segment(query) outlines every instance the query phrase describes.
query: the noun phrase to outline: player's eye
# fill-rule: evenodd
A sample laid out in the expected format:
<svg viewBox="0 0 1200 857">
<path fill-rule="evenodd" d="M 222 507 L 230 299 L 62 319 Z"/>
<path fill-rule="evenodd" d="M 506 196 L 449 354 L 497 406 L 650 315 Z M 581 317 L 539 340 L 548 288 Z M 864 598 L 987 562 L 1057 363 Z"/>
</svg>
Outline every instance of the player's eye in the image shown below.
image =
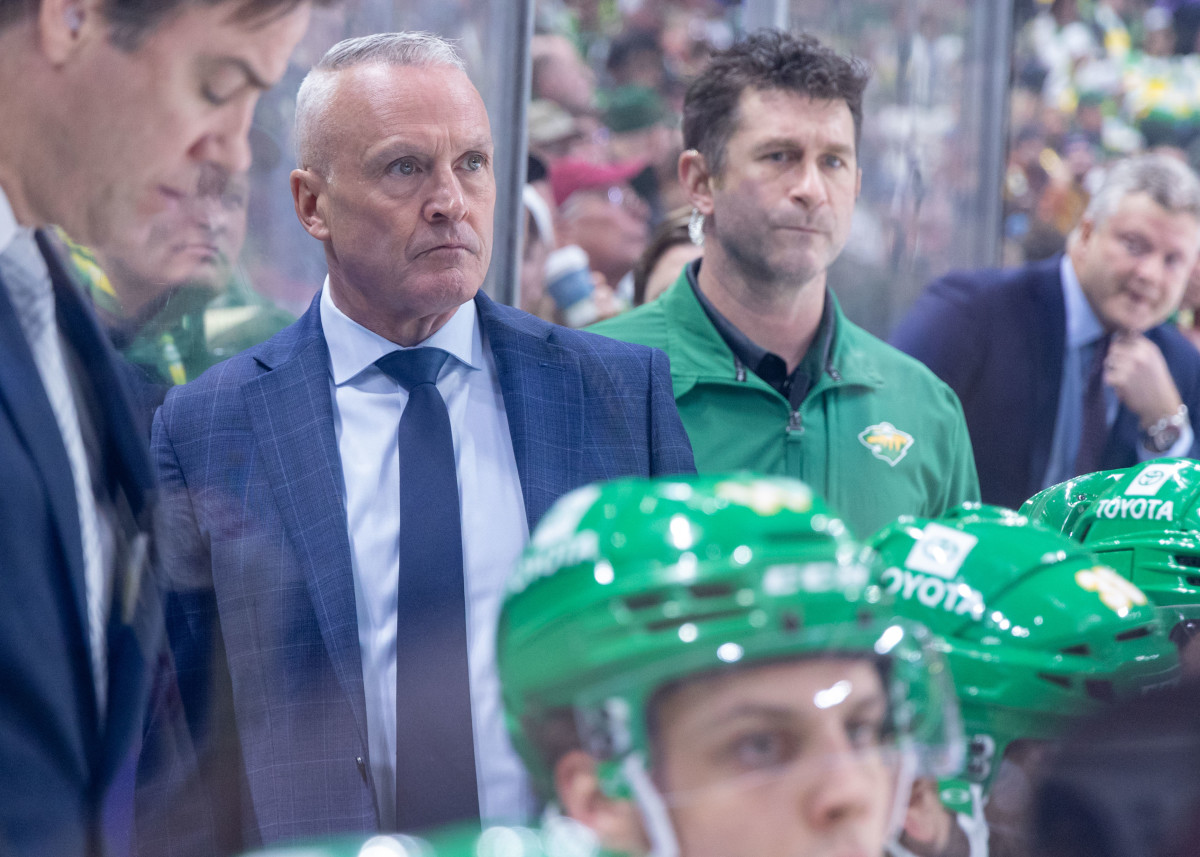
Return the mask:
<svg viewBox="0 0 1200 857">
<path fill-rule="evenodd" d="M 757 730 L 740 734 L 730 744 L 730 755 L 740 770 L 751 771 L 773 768 L 787 763 L 793 755 L 793 742 L 787 735 L 775 730 Z"/>
</svg>

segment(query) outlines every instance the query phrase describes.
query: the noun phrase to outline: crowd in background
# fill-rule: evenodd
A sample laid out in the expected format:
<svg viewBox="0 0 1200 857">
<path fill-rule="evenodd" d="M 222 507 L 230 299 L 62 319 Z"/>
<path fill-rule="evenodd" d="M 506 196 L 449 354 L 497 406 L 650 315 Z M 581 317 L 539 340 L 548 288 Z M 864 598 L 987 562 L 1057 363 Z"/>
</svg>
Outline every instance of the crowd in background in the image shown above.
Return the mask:
<svg viewBox="0 0 1200 857">
<path fill-rule="evenodd" d="M 1147 0 L 1055 0 L 1051 3 L 1024 4 L 1017 12 L 1010 120 L 1011 135 L 1004 189 L 1006 261 L 1042 259 L 1062 249 L 1066 235 L 1077 220 L 1104 169 L 1112 159 L 1146 149 L 1167 150 L 1195 167 L 1200 161 L 1200 59 L 1196 46 L 1200 28 L 1200 4 L 1185 0 L 1152 3 Z"/>
<path fill-rule="evenodd" d="M 1032 673 L 1030 700 L 1072 692 L 1080 722 L 1127 690 L 1144 690 L 1192 675 L 1200 594 L 1191 553 L 1200 493 L 1200 0 L 1017 1 L 1010 95 L 1010 144 L 990 135 L 975 101 L 983 13 L 967 0 L 796 2 L 789 19 L 863 62 L 808 36 L 768 31 L 742 38 L 736 0 L 538 0 L 523 135 L 488 118 L 484 2 L 446 2 L 422 20 L 453 34 L 385 33 L 338 42 L 348 28 L 387 31 L 366 2 L 317 10 L 278 35 L 271 77 L 282 82 L 225 158 L 189 173 L 192 185 L 152 191 L 170 199 L 126 229 L 85 230 L 68 185 L 35 168 L 39 146 L 20 146 L 20 169 L 55 190 L 55 206 L 30 213 L 20 186 L 0 169 L 0 345 L 26 342 L 0 382 L 47 406 L 32 431 L 23 405 L 0 409 L 0 474 L 35 475 L 32 437 L 62 438 L 70 469 L 44 454 L 36 466 L 77 514 L 62 537 L 29 477 L 1 495 L 0 535 L 39 614 L 10 601 L 0 631 L 65 621 L 74 561 L 92 635 L 60 653 L 18 630 L 0 639 L 14 684 L 32 685 L 52 666 L 64 691 L 26 705 L 14 695 L 30 735 L 52 703 L 64 733 L 90 743 L 74 787 L 85 799 L 70 830 L 56 831 L 52 801 L 22 796 L 29 804 L 1 831 L 98 853 L 129 849 L 129 818 L 100 820 L 102 804 L 129 811 L 133 756 L 125 739 L 139 730 L 141 690 L 105 699 L 125 676 L 153 690 L 141 759 L 137 848 L 143 853 L 223 853 L 317 833 L 421 828 L 450 818 L 532 817 L 535 802 L 502 732 L 513 676 L 492 661 L 531 670 L 566 652 L 566 684 L 595 631 L 566 599 L 544 598 L 553 611 L 525 625 L 583 629 L 582 640 L 513 658 L 500 602 L 537 590 L 610 523 L 583 524 L 584 511 L 610 479 L 672 476 L 594 505 L 605 523 L 624 513 L 602 544 L 619 548 L 667 520 L 671 569 L 726 554 L 746 581 L 688 581 L 686 598 L 650 618 L 672 646 L 693 642 L 714 597 L 731 599 L 713 617 L 746 616 L 748 644 L 759 645 L 765 596 L 831 593 L 845 584 L 848 627 L 863 624 L 861 597 L 880 613 L 880 634 L 858 654 L 887 655 L 891 604 L 860 591 L 859 549 L 839 545 L 846 532 L 876 534 L 883 578 L 914 620 L 967 614 L 991 635 L 979 642 L 987 656 L 1002 642 L 1026 657 L 1065 602 L 1044 585 L 1003 587 L 1005 574 L 1023 580 L 1071 560 L 1054 573 L 1081 606 L 1045 632 L 1049 666 Z M 937 777 L 956 764 L 909 770 L 925 782 L 914 789 L 900 854 L 948 854 L 945 839 L 986 835 L 981 800 L 998 781 L 1005 752 L 963 706 L 972 806 L 953 807 Z M 504 159 L 520 151 L 519 280 L 511 300 L 539 321 L 480 292 L 493 254 L 493 206 Z M 585 823 L 601 795 L 562 787 L 556 722 L 533 728 L 508 712 L 513 748 L 536 777 L 550 758 L 564 810 Z M 702 833 L 707 823 L 744 820 L 730 805 L 683 811 L 695 782 L 656 770 L 686 857 L 733 852 Z M 745 530 L 784 511 L 830 553 L 801 559 L 805 545 L 790 545 L 786 565 L 750 566 Z M 1128 532 L 1110 568 L 1066 539 L 1085 514 L 1126 522 L 1153 550 L 1130 554 Z M 838 795 L 848 806 L 867 798 L 880 848 L 911 782 L 881 778 Z M 946 275 L 947 269 L 985 262 L 987 183 L 1004 200 L 996 237 L 1010 268 Z M 623 555 L 592 557 L 581 578 L 607 618 Z M 904 721 L 914 684 L 887 692 L 901 701 L 849 755 L 888 746 Z M 166 646 L 123 661 L 123 624 L 138 632 L 165 607 Z M 655 724 L 667 696 L 708 675 L 655 676 L 635 723 Z M 823 641 L 792 666 L 846 669 L 845 650 Z M 777 621 L 785 636 L 829 616 L 788 601 Z M 716 509 L 742 508 L 722 543 L 697 541 Z M 21 310 L 21 277 L 51 296 L 49 320 Z M 74 7 L 35 20 L 66 42 L 79 33 Z M 660 844 L 653 801 L 625 851 Z M 7 735 L 6 758 L 70 743 Z M 932 284 L 891 343 L 873 336 Z M 165 575 L 162 604 L 138 586 L 154 562 Z M 1170 545 L 1169 585 L 1143 595 L 1133 584 L 1163 580 L 1158 549 Z M 1062 656 L 1109 656 L 1112 676 Z M 626 605 L 631 612 L 658 598 L 648 579 Z M 968 704 L 984 680 L 954 675 Z M 950 715 L 937 746 L 963 744 Z M 1006 151 L 1007 170 L 989 173 L 986 152 Z M 1058 737 L 1022 726 L 1002 740 Z M 746 653 L 727 641 L 717 657 L 736 664 Z M 1014 701 L 1010 684 L 979 716 Z M 647 771 L 621 763 L 634 792 Z M 849 685 L 821 677 L 820 712 L 830 690 Z M 533 550 L 507 578 L 531 531 Z M 769 477 L 715 477 L 748 467 Z M 627 739 L 615 708 L 612 745 Z"/>
</svg>

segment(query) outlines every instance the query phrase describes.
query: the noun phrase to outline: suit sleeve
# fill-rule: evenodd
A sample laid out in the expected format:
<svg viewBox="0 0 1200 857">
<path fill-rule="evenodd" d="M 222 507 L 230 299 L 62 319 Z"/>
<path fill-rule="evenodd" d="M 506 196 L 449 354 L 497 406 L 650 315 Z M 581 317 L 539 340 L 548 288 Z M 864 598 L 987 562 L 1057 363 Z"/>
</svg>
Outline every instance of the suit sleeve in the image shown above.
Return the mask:
<svg viewBox="0 0 1200 857">
<path fill-rule="evenodd" d="M 138 770 L 135 798 L 135 845 L 137 855 L 220 855 L 240 852 L 244 844 L 234 840 L 240 833 L 241 769 L 232 710 L 232 696 L 211 581 L 211 566 L 206 542 L 201 534 L 180 463 L 170 437 L 163 408 L 155 416 L 151 447 L 161 486 L 158 526 L 164 584 L 166 641 L 158 660 Z"/>
<path fill-rule="evenodd" d="M 933 282 L 918 299 L 893 332 L 889 342 L 897 348 L 922 362 L 950 387 L 965 404 L 969 396 L 980 360 L 985 351 L 986 336 L 980 326 L 980 302 L 978 294 L 965 274 L 951 274 Z"/>
<path fill-rule="evenodd" d="M 692 450 L 675 403 L 668 357 L 659 349 L 651 349 L 650 370 L 649 418 L 651 434 L 651 476 L 686 474 L 694 474 L 696 470 Z"/>
</svg>

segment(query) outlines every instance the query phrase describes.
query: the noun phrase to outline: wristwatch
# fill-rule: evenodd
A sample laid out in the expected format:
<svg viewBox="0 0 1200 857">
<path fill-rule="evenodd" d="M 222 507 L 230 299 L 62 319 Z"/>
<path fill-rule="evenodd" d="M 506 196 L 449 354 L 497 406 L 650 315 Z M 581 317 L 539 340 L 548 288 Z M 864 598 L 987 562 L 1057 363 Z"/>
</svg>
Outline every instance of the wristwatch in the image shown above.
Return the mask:
<svg viewBox="0 0 1200 857">
<path fill-rule="evenodd" d="M 1157 454 L 1161 454 L 1169 450 L 1179 439 L 1188 420 L 1188 409 L 1186 404 L 1180 404 L 1179 408 L 1173 414 L 1163 417 L 1144 431 L 1142 441 L 1146 449 Z"/>
</svg>

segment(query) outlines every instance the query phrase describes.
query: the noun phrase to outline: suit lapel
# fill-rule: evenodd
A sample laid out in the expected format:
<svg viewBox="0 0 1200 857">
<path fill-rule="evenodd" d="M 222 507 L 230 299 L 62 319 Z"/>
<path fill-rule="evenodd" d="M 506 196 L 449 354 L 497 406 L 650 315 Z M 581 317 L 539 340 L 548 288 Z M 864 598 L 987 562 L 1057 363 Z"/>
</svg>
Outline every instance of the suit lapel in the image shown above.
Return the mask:
<svg viewBox="0 0 1200 857">
<path fill-rule="evenodd" d="M 582 464 L 583 410 L 568 405 L 583 401 L 583 383 L 577 356 L 569 350 L 548 342 L 548 334 L 526 323 L 527 317 L 519 311 L 497 305 L 481 292 L 476 299 L 483 328 L 496 364 L 524 500 L 528 525 L 532 530 L 551 504 L 568 490 L 584 482 Z"/>
<path fill-rule="evenodd" d="M 150 512 L 154 478 L 146 446 L 148 432 L 136 417 L 127 386 L 118 374 L 119 357 L 110 346 L 48 233 L 38 230 L 37 239 L 54 285 L 57 322 L 79 359 L 91 415 L 99 439 L 104 470 L 101 478 L 112 502 L 117 549 L 114 556 L 113 597 L 106 634 L 108 646 L 108 709 L 106 713 L 103 772 L 111 772 L 119 765 L 138 727 L 148 665 L 158 648 L 161 632 L 161 617 L 156 588 L 148 579 Z M 86 594 L 82 576 L 76 578 L 76 595 L 81 607 L 85 602 Z"/>
<path fill-rule="evenodd" d="M 82 542 L 73 476 L 60 430 L 24 332 L 5 287 L 0 282 L 0 404 L 7 413 L 42 479 L 52 519 L 55 523 L 67 578 L 62 584 L 69 587 L 83 641 L 87 639 L 87 615 Z M 87 689 L 92 686 L 89 667 Z M 93 708 L 95 704 L 94 695 L 88 694 Z"/>
<path fill-rule="evenodd" d="M 118 375 L 117 363 L 121 358 L 112 348 L 81 295 L 79 287 L 62 262 L 59 252 L 45 233 L 38 231 L 37 236 L 39 245 L 46 259 L 55 291 L 56 307 L 59 325 L 81 359 L 90 389 L 94 392 L 107 478 L 123 493 L 130 512 L 144 531 L 149 529 L 148 508 L 153 493 L 154 475 L 147 449 L 149 429 L 137 415 L 127 382 Z"/>
<path fill-rule="evenodd" d="M 342 471 L 334 430 L 334 418 L 329 382 L 329 356 L 320 324 L 318 296 L 295 329 L 294 349 L 277 339 L 280 348 L 259 358 L 270 371 L 242 385 L 248 413 L 289 541 L 300 560 L 322 637 L 341 687 L 350 699 L 360 737 L 366 737 L 365 704 L 347 518 L 341 498 Z"/>
<path fill-rule="evenodd" d="M 1037 274 L 1029 284 L 1027 312 L 1023 314 L 1031 329 L 1027 338 L 1035 371 L 1030 373 L 1033 392 L 1032 434 L 1030 438 L 1031 452 L 1026 491 L 1030 496 L 1039 490 L 1047 468 L 1052 445 L 1062 379 L 1062 367 L 1066 338 L 1066 317 L 1059 266 L 1062 256 L 1057 256 L 1040 264 Z M 1012 383 L 1021 383 L 1015 377 Z"/>
</svg>

